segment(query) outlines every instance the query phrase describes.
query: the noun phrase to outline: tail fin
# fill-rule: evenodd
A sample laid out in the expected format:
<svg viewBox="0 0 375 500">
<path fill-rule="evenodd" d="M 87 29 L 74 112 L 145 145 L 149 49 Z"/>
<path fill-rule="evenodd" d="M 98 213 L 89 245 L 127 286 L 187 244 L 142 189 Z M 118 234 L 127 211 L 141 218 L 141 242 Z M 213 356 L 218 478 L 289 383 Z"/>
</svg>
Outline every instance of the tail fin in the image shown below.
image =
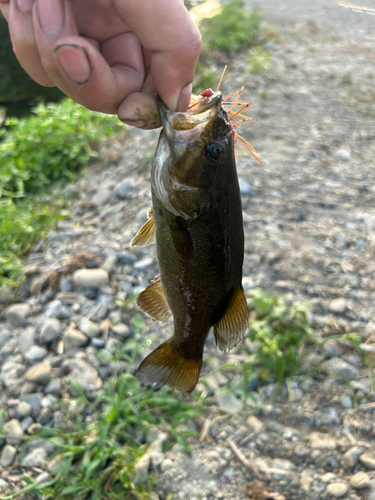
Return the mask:
<svg viewBox="0 0 375 500">
<path fill-rule="evenodd" d="M 187 393 L 191 392 L 197 384 L 202 363 L 202 358 L 198 360 L 190 360 L 183 357 L 170 346 L 171 338 L 158 347 L 148 356 L 143 360 L 136 373 L 137 378 L 144 384 L 152 386 L 156 388 L 166 385 L 172 388 L 176 388 L 182 392 Z"/>
</svg>

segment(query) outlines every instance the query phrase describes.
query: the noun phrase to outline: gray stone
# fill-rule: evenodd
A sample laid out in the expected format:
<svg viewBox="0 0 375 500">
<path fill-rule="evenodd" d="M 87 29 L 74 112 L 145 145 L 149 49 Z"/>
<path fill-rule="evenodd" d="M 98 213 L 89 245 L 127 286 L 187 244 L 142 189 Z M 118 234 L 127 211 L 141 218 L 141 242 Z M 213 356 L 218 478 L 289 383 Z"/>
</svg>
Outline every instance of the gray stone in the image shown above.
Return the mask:
<svg viewBox="0 0 375 500">
<path fill-rule="evenodd" d="M 18 406 L 17 410 L 17 414 L 20 419 L 25 418 L 23 417 L 29 416 L 32 412 L 32 407 L 29 403 L 25 401 L 21 401 Z"/>
<path fill-rule="evenodd" d="M 9 467 L 13 462 L 15 458 L 17 451 L 17 449 L 13 446 L 9 444 L 5 445 L 2 451 L 0 459 L 0 465 L 5 468 Z"/>
<path fill-rule="evenodd" d="M 20 445 L 23 441 L 22 437 L 25 436 L 20 423 L 17 419 L 12 419 L 4 423 L 3 428 L 3 434 L 7 444 L 14 445 Z"/>
<path fill-rule="evenodd" d="M 240 177 L 238 178 L 241 196 L 245 196 L 243 197 L 250 196 L 254 196 L 255 193 L 254 192 L 250 184 Z"/>
<path fill-rule="evenodd" d="M 363 448 L 359 446 L 354 446 L 348 450 L 342 455 L 341 462 L 342 465 L 347 468 L 352 468 L 357 464 L 359 456 L 363 453 Z"/>
<path fill-rule="evenodd" d="M 217 396 L 219 407 L 229 413 L 235 414 L 240 412 L 243 408 L 243 402 L 242 400 L 237 398 L 233 393 L 229 392 L 222 394 L 220 394 Z"/>
<path fill-rule="evenodd" d="M 127 198 L 130 193 L 131 193 L 133 184 L 133 179 L 129 178 L 122 180 L 121 182 L 117 187 L 115 190 L 115 193 L 118 198 L 123 199 Z"/>
<path fill-rule="evenodd" d="M 24 431 L 25 431 L 34 423 L 33 419 L 29 416 L 28 416 L 24 418 L 23 418 L 21 422 L 21 426 Z"/>
<path fill-rule="evenodd" d="M 247 418 L 246 422 L 249 426 L 252 432 L 258 433 L 262 431 L 264 427 L 264 425 L 256 416 L 252 415 Z"/>
<path fill-rule="evenodd" d="M 330 358 L 334 357 L 338 357 L 342 354 L 342 350 L 335 339 L 331 339 L 329 340 L 323 344 L 323 351 L 328 355 L 326 356 Z"/>
<path fill-rule="evenodd" d="M 47 455 L 46 451 L 44 447 L 38 447 L 29 452 L 23 459 L 21 463 L 21 467 L 31 467 L 44 468 L 47 464 Z"/>
<path fill-rule="evenodd" d="M 0 349 L 9 341 L 10 337 L 10 336 L 9 332 L 4 330 L 5 331 L 0 331 Z"/>
<path fill-rule="evenodd" d="M 331 372 L 337 376 L 348 380 L 359 379 L 360 377 L 360 373 L 358 369 L 352 365 L 343 360 L 339 358 L 332 358 L 327 360 L 322 363 L 323 368 Z"/>
<path fill-rule="evenodd" d="M 140 260 L 139 260 L 134 264 L 134 268 L 138 270 L 143 270 L 150 266 L 154 263 L 154 259 L 152 256 L 148 255 L 147 255 Z"/>
<path fill-rule="evenodd" d="M 365 452 L 364 454 L 360 455 L 359 460 L 363 465 L 369 469 L 374 470 L 375 470 L 375 453 L 373 452 Z"/>
<path fill-rule="evenodd" d="M 110 327 L 113 333 L 123 338 L 127 338 L 130 337 L 131 333 L 130 329 L 126 324 L 122 323 L 119 323 Z"/>
<path fill-rule="evenodd" d="M 118 258 L 117 259 L 117 254 L 111 254 L 106 258 L 104 264 L 103 262 L 102 269 L 104 269 L 109 275 L 116 271 L 117 262 Z"/>
<path fill-rule="evenodd" d="M 61 379 L 59 378 L 53 378 L 44 389 L 45 394 L 52 394 L 58 396 L 58 397 L 61 396 Z"/>
<path fill-rule="evenodd" d="M 95 206 L 100 207 L 106 204 L 110 199 L 112 195 L 112 190 L 111 190 L 107 188 L 100 188 L 92 198 L 92 202 Z"/>
<path fill-rule="evenodd" d="M 5 316 L 7 321 L 12 325 L 16 327 L 20 327 L 25 325 L 28 321 L 27 319 L 31 312 L 31 308 L 29 304 L 25 304 L 21 303 L 22 304 L 15 304 L 7 308 L 5 312 Z"/>
<path fill-rule="evenodd" d="M 41 405 L 42 394 L 38 393 L 28 393 L 30 394 L 25 394 L 21 395 L 20 400 L 20 401 L 28 403 L 32 408 L 33 412 L 37 412 L 39 409 Z"/>
<path fill-rule="evenodd" d="M 0 479 L 0 492 L 6 491 L 6 490 L 10 489 L 10 486 L 8 482 L 1 478 Z"/>
<path fill-rule="evenodd" d="M 343 148 L 341 148 L 336 151 L 336 156 L 340 159 L 344 161 L 349 161 L 351 158 L 351 151 L 347 149 Z"/>
<path fill-rule="evenodd" d="M 25 354 L 35 343 L 34 339 L 35 337 L 35 330 L 32 326 L 23 331 L 20 335 L 18 345 L 19 343 L 19 348 L 22 354 L 25 355 Z"/>
<path fill-rule="evenodd" d="M 336 498 L 340 498 L 346 495 L 348 491 L 348 486 L 342 483 L 335 482 L 333 483 L 332 483 L 327 486 L 326 493 L 331 496 Z"/>
<path fill-rule="evenodd" d="M 44 361 L 33 366 L 29 368 L 25 374 L 25 379 L 30 382 L 34 382 L 43 384 L 47 384 L 50 381 L 52 373 L 52 369 L 50 364 L 48 361 Z"/>
<path fill-rule="evenodd" d="M 25 354 L 25 360 L 31 364 L 34 364 L 40 362 L 47 355 L 47 351 L 44 347 L 34 345 L 29 348 Z"/>
<path fill-rule="evenodd" d="M 84 333 L 87 337 L 91 338 L 98 337 L 100 333 L 100 326 L 86 318 L 83 318 L 80 323 L 79 326 L 80 331 Z"/>
<path fill-rule="evenodd" d="M 108 313 L 108 305 L 105 303 L 100 303 L 93 307 L 90 312 L 91 319 L 94 321 L 98 321 L 99 322 L 103 320 L 107 317 Z"/>
<path fill-rule="evenodd" d="M 347 306 L 346 301 L 344 298 L 336 298 L 331 301 L 328 306 L 330 312 L 337 314 L 343 314 L 345 311 Z"/>
<path fill-rule="evenodd" d="M 69 377 L 79 384 L 84 391 L 92 391 L 101 389 L 103 384 L 101 379 L 98 374 L 97 370 L 92 366 L 83 360 L 81 359 L 71 359 L 64 362 L 64 367 L 70 370 Z"/>
<path fill-rule="evenodd" d="M 55 341 L 59 339 L 61 330 L 61 324 L 59 320 L 55 318 L 50 318 L 45 321 L 40 330 L 38 338 L 39 342 L 43 344 L 50 343 Z"/>
<path fill-rule="evenodd" d="M 97 289 L 109 284 L 109 279 L 108 272 L 100 268 L 94 269 L 81 269 L 74 272 L 73 278 L 75 285 L 79 287 L 88 288 L 92 288 Z"/>
<path fill-rule="evenodd" d="M 118 253 L 118 260 L 119 264 L 123 265 L 126 264 L 133 264 L 137 259 L 136 255 L 128 250 L 122 250 L 122 251 Z"/>
<path fill-rule="evenodd" d="M 77 330 L 72 328 L 68 328 L 64 333 L 63 335 L 63 339 L 65 351 L 67 351 L 73 348 L 86 346 L 88 343 L 88 337 L 84 334 L 81 332 Z"/>
<path fill-rule="evenodd" d="M 69 309 L 59 300 L 55 300 L 51 302 L 50 302 L 45 312 L 45 316 L 48 318 L 56 318 L 61 320 L 65 320 L 70 318 L 71 317 L 71 313 Z"/>
<path fill-rule="evenodd" d="M 342 394 L 340 397 L 340 402 L 342 406 L 346 409 L 352 408 L 353 406 L 353 402 L 351 396 L 347 394 Z"/>
<path fill-rule="evenodd" d="M 352 476 L 350 479 L 350 485 L 355 489 L 362 489 L 367 488 L 371 486 L 371 482 L 369 474 L 365 472 L 361 471 Z"/>
<path fill-rule="evenodd" d="M 137 485 L 141 484 L 146 482 L 148 478 L 148 475 L 151 463 L 151 459 L 150 455 L 147 453 L 141 457 L 137 462 L 134 467 L 134 474 L 135 472 L 134 483 Z"/>
</svg>

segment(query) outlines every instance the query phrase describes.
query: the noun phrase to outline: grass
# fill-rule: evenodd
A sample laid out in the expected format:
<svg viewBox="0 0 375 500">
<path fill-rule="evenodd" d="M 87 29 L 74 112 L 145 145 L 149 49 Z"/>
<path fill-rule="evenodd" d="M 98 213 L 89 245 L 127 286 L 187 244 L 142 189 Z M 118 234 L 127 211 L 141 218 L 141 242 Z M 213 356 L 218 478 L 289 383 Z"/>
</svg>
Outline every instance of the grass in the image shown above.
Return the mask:
<svg viewBox="0 0 375 500">
<path fill-rule="evenodd" d="M 182 397 L 168 388 L 164 388 L 157 393 L 150 389 L 143 389 L 136 378 L 129 373 L 124 373 L 107 382 L 101 392 L 93 402 L 88 399 L 78 384 L 71 381 L 71 386 L 77 397 L 59 401 L 58 406 L 67 416 L 61 429 L 42 427 L 29 439 L 47 440 L 56 447 L 48 462 L 56 464 L 55 469 L 45 481 L 39 483 L 33 478 L 26 475 L 21 478 L 28 484 L 23 489 L 5 496 L 1 500 L 10 500 L 28 494 L 27 498 L 104 500 L 147 500 L 152 490 L 152 476 L 143 484 L 135 484 L 137 461 L 148 451 L 148 431 L 155 427 L 168 433 L 168 440 L 163 444 L 166 450 L 176 442 L 188 451 L 187 437 L 194 432 L 181 429 L 182 424 L 201 414 L 202 408 L 199 401 L 183 401 Z M 127 361 L 131 367 L 139 351 L 140 343 L 135 350 L 131 340 L 120 348 L 111 362 Z M 77 416 L 68 414 L 72 401 L 86 409 Z M 3 423 L 0 416 L 0 432 Z"/>
<path fill-rule="evenodd" d="M 40 195 L 55 186 L 73 179 L 82 168 L 86 166 L 91 156 L 97 155 L 92 146 L 99 141 L 126 129 L 116 118 L 92 112 L 67 99 L 57 104 L 39 104 L 34 110 L 33 115 L 23 119 L 10 118 L 6 122 L 6 128 L 0 130 L 0 193 L 0 289 L 11 286 L 20 286 L 23 266 L 23 257 L 44 234 L 49 231 L 60 218 L 61 201 L 55 195 L 52 203 L 42 202 Z"/>
<path fill-rule="evenodd" d="M 261 16 L 258 10 L 248 12 L 245 7 L 243 0 L 232 0 L 223 5 L 219 13 L 212 17 L 203 19 L 199 25 L 203 40 L 201 56 L 197 66 L 194 84 L 194 92 L 199 93 L 211 87 L 216 87 L 220 74 L 214 69 L 218 62 L 223 67 L 222 60 L 227 61 L 240 52 L 248 49 L 258 44 L 261 34 Z"/>
</svg>

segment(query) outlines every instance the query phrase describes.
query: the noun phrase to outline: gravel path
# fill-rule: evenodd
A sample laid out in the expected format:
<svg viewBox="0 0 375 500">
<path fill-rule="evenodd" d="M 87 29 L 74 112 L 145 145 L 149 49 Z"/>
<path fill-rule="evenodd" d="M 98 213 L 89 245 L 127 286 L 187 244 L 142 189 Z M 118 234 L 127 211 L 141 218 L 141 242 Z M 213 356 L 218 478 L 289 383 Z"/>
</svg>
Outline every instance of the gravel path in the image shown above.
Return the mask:
<svg viewBox="0 0 375 500">
<path fill-rule="evenodd" d="M 265 0 L 260 4 L 266 20 L 273 24 L 278 37 L 267 45 L 272 61 L 267 74 L 250 77 L 246 71 L 248 55 L 233 61 L 222 92 L 230 92 L 245 84 L 253 121 L 242 134 L 257 148 L 264 163 L 260 166 L 239 150 L 238 170 L 242 185 L 246 243 L 244 289 L 260 288 L 279 293 L 289 300 L 303 300 L 311 305 L 318 339 L 356 331 L 362 338 L 363 346 L 375 359 L 375 183 L 375 92 L 375 16 L 351 11 L 327 0 L 282 2 Z M 126 137 L 114 141 L 101 152 L 101 161 L 65 190 L 72 203 L 72 214 L 29 255 L 28 278 L 15 304 L 2 308 L 0 319 L 0 405 L 6 409 L 5 440 L 0 440 L 0 493 L 18 488 L 23 470 L 36 477 L 48 470 L 49 446 L 32 441 L 25 456 L 20 459 L 22 437 L 37 423 L 59 427 L 62 415 L 52 404 L 66 392 L 66 376 L 74 377 L 92 397 L 115 371 L 111 365 L 95 357 L 98 351 L 114 352 L 115 347 L 136 334 L 129 312 L 120 308 L 118 302 L 143 289 L 158 272 L 154 247 L 128 250 L 128 243 L 145 220 L 150 203 L 150 163 L 158 133 L 131 131 Z M 192 439 L 192 455 L 185 455 L 177 445 L 151 464 L 156 473 L 155 498 L 166 499 L 171 492 L 179 500 L 245 499 L 264 500 L 337 498 L 375 500 L 375 401 L 371 386 L 374 377 L 348 342 L 337 338 L 315 351 L 309 361 L 322 367 L 319 379 L 308 374 L 294 379 L 273 399 L 274 384 L 250 387 L 252 398 L 245 409 L 242 400 L 222 390 L 238 383 L 239 374 L 231 370 L 205 377 L 196 390 L 212 394 L 204 419 L 191 423 L 191 428 L 200 431 L 201 440 Z M 204 375 L 215 367 L 215 360 L 241 363 L 241 354 L 235 350 L 226 356 L 219 354 L 209 337 Z M 158 334 L 158 343 L 169 336 L 171 325 L 163 329 L 148 319 L 143 335 Z M 55 291 L 45 277 L 49 272 L 62 279 Z M 375 2 L 368 0 L 356 4 L 375 9 Z M 150 352 L 151 344 L 141 354 Z"/>
</svg>

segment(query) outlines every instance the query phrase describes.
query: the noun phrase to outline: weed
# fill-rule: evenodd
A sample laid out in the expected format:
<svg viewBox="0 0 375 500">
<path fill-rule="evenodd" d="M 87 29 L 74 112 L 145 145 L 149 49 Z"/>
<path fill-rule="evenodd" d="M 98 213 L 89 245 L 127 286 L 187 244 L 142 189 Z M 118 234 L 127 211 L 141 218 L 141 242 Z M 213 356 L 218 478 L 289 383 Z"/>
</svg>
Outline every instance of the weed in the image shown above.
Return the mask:
<svg viewBox="0 0 375 500">
<path fill-rule="evenodd" d="M 91 112 L 68 99 L 58 104 L 39 104 L 34 110 L 34 115 L 21 120 L 13 118 L 6 121 L 7 130 L 1 132 L 3 140 L 0 144 L 0 196 L 39 192 L 51 183 L 71 180 L 80 169 L 87 164 L 90 156 L 94 154 L 89 144 L 125 129 L 118 120 L 113 117 Z"/>
<path fill-rule="evenodd" d="M 254 10 L 249 13 L 246 9 L 243 0 L 233 0 L 223 5 L 220 12 L 215 17 L 203 19 L 200 24 L 200 28 L 204 42 L 210 51 L 219 51 L 229 54 L 233 54 L 256 43 L 260 34 L 260 28 L 261 16 L 258 10 Z"/>
<path fill-rule="evenodd" d="M 88 400 L 79 384 L 71 380 L 71 387 L 77 398 L 63 400 L 58 403 L 66 415 L 65 424 L 59 429 L 43 427 L 36 431 L 36 438 L 48 441 L 55 446 L 55 452 L 50 461 L 56 466 L 48 479 L 40 483 L 29 477 L 22 478 L 27 484 L 26 488 L 2 498 L 8 500 L 27 494 L 34 495 L 30 498 L 57 498 L 69 500 L 76 498 L 90 500 L 111 499 L 146 500 L 152 490 L 152 478 L 145 484 L 135 484 L 136 464 L 140 457 L 147 452 L 147 432 L 156 426 L 169 434 L 169 442 L 165 443 L 166 448 L 176 441 L 187 450 L 189 446 L 185 438 L 194 433 L 180 428 L 186 421 L 201 415 L 201 404 L 185 402 L 169 388 L 162 388 L 157 394 L 151 389 L 143 390 L 137 379 L 129 373 L 124 373 L 108 382 L 93 403 Z M 128 357 L 122 347 L 115 356 L 131 362 L 139 351 L 139 344 Z M 72 402 L 85 408 L 78 417 L 69 413 Z M 142 328 L 138 322 L 136 327 Z"/>
<path fill-rule="evenodd" d="M 259 11 L 255 10 L 248 12 L 245 7 L 243 0 L 232 0 L 223 5 L 219 13 L 212 17 L 202 19 L 199 25 L 203 40 L 201 56 L 196 69 L 196 75 L 194 83 L 194 92 L 198 94 L 208 88 L 216 86 L 220 75 L 215 68 L 217 61 L 239 52 L 240 51 L 257 43 L 260 37 L 260 31 L 261 17 Z"/>
<path fill-rule="evenodd" d="M 306 354 L 306 346 L 313 336 L 313 331 L 309 324 L 308 305 L 296 302 L 288 306 L 282 297 L 274 297 L 267 292 L 260 290 L 250 291 L 251 297 L 248 302 L 251 310 L 250 316 L 249 339 L 257 344 L 257 349 L 253 358 L 259 374 L 262 379 L 271 379 L 276 378 L 279 386 L 287 378 L 296 374 L 299 370 Z"/>
<path fill-rule="evenodd" d="M 271 59 L 269 53 L 260 46 L 257 46 L 249 52 L 249 66 L 248 71 L 251 73 L 262 75 L 266 73 L 269 67 Z"/>
</svg>

